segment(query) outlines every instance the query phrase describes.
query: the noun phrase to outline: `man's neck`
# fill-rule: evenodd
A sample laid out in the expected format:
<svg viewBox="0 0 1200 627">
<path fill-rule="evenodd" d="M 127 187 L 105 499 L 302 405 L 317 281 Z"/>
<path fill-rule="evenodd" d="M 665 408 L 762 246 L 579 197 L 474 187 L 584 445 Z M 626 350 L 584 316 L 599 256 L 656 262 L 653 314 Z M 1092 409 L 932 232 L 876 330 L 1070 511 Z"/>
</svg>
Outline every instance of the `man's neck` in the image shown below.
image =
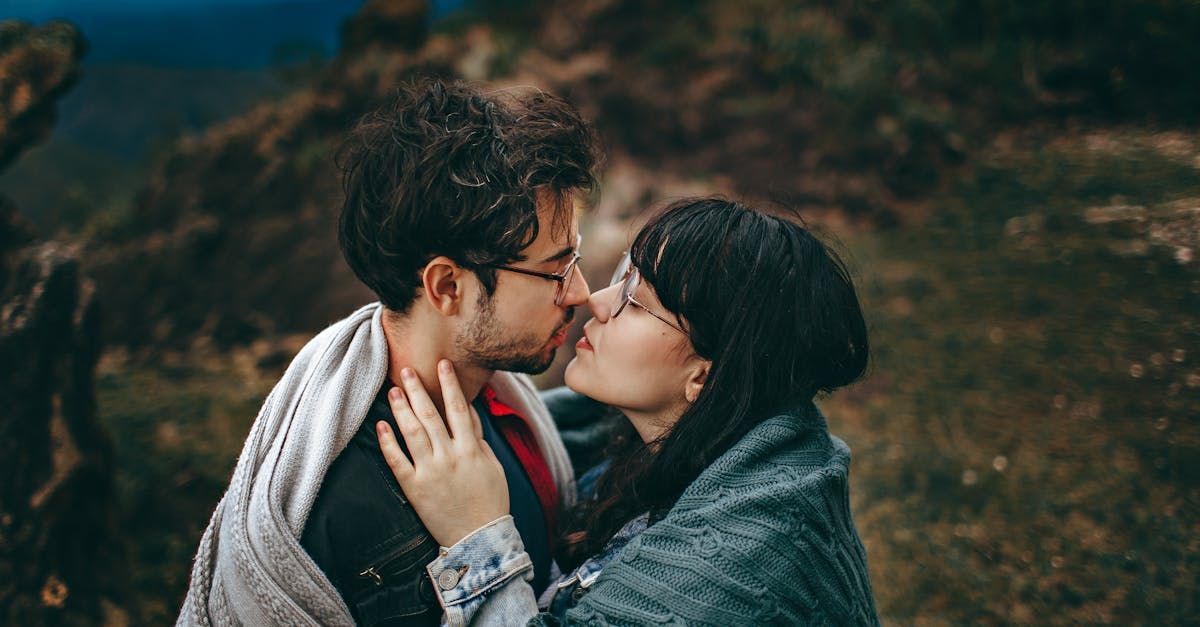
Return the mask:
<svg viewBox="0 0 1200 627">
<path fill-rule="evenodd" d="M 397 314 L 386 309 L 383 316 L 383 328 L 388 347 L 388 379 L 392 385 L 400 386 L 402 368 L 410 368 L 416 372 L 437 408 L 444 413 L 444 405 L 436 367 L 440 359 L 452 359 L 453 337 L 449 337 L 438 329 L 411 316 Z M 469 364 L 455 363 L 454 370 L 465 398 L 469 402 L 475 399 L 495 371 L 475 367 Z"/>
</svg>

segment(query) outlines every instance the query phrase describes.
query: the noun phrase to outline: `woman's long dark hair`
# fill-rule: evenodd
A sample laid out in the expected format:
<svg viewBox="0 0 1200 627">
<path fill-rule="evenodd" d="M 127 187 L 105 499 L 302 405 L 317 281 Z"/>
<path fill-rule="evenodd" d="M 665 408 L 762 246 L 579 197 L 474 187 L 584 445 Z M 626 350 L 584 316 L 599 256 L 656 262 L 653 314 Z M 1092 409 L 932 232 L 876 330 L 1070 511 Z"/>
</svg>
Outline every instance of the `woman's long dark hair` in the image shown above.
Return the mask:
<svg viewBox="0 0 1200 627">
<path fill-rule="evenodd" d="M 664 208 L 640 231 L 631 249 L 632 260 L 663 305 L 687 330 L 695 352 L 712 363 L 703 391 L 668 433 L 647 446 L 624 419 L 607 456 L 613 462 L 597 484 L 595 498 L 581 505 L 560 546 L 559 562 L 570 569 L 595 553 L 630 519 L 648 510 L 652 522 L 664 516 L 685 489 L 708 466 L 759 423 L 781 411 L 858 380 L 867 368 L 869 349 L 866 325 L 850 275 L 839 257 L 798 222 L 770 215 L 723 198 L 683 199 Z"/>
</svg>

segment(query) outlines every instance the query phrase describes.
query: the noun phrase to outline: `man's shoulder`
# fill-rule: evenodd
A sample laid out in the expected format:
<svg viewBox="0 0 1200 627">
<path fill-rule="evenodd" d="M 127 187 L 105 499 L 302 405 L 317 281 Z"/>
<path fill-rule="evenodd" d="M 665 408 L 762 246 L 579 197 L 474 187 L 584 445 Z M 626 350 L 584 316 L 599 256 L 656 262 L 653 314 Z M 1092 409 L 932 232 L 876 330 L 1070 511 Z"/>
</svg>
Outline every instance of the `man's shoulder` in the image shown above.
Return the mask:
<svg viewBox="0 0 1200 627">
<path fill-rule="evenodd" d="M 382 305 L 376 301 L 362 306 L 344 318 L 331 323 L 315 335 L 305 341 L 290 362 L 289 368 L 306 366 L 312 360 L 318 358 L 335 339 L 344 334 L 351 333 L 361 325 L 379 315 Z"/>
<path fill-rule="evenodd" d="M 384 417 L 376 411 L 376 402 L 346 446 L 331 463 L 326 473 L 309 519 L 310 523 L 315 516 L 323 515 L 341 519 L 356 519 L 375 511 L 390 514 L 402 509 L 411 510 L 398 483 L 390 471 L 379 447 L 374 425 L 378 420 L 385 419 L 395 425 L 390 415 Z"/>
<path fill-rule="evenodd" d="M 704 549 L 727 541 L 742 544 L 743 555 L 762 549 L 774 553 L 781 547 L 795 547 L 819 536 L 823 543 L 842 542 L 853 544 L 856 540 L 849 517 L 848 479 L 849 449 L 841 441 L 831 437 L 821 422 L 796 420 L 794 416 L 777 416 L 764 421 L 702 472 L 685 491 L 660 523 L 652 527 L 646 538 L 651 541 L 660 536 L 668 540 L 684 537 L 697 544 L 693 556 L 704 559 Z"/>
<path fill-rule="evenodd" d="M 356 532 L 360 532 L 381 517 L 391 520 L 398 514 L 411 514 L 412 509 L 382 455 L 374 425 L 378 420 L 385 420 L 398 429 L 387 405 L 385 392 L 380 390 L 363 421 L 349 442 L 329 465 L 306 526 L 311 526 L 316 518 L 323 517 L 337 521 L 339 528 L 345 526 Z M 348 533 L 344 535 L 357 537 L 361 533 Z"/>
<path fill-rule="evenodd" d="M 339 590 L 352 608 L 354 597 L 381 587 L 416 586 L 424 575 L 423 567 L 437 552 L 436 544 L 403 494 L 380 452 L 373 425 L 379 419 L 391 420 L 390 412 L 381 413 L 376 402 L 356 434 L 330 465 L 306 523 L 301 539 L 301 544 Z"/>
</svg>

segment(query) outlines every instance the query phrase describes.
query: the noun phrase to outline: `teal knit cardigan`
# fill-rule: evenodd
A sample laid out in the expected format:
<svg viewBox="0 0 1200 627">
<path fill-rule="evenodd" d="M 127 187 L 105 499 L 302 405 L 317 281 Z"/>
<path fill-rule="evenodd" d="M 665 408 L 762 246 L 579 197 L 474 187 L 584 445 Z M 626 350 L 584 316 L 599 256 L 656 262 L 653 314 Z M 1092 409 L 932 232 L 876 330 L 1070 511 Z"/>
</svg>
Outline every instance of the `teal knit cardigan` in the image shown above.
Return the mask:
<svg viewBox="0 0 1200 627">
<path fill-rule="evenodd" d="M 760 423 L 689 485 L 666 517 L 632 540 L 607 567 L 566 619 L 568 624 L 605 625 L 722 625 L 795 624 L 814 625 L 879 625 L 868 573 L 866 553 L 852 520 L 848 492 L 850 452 L 845 443 L 829 434 L 824 417 L 811 402 Z"/>
</svg>

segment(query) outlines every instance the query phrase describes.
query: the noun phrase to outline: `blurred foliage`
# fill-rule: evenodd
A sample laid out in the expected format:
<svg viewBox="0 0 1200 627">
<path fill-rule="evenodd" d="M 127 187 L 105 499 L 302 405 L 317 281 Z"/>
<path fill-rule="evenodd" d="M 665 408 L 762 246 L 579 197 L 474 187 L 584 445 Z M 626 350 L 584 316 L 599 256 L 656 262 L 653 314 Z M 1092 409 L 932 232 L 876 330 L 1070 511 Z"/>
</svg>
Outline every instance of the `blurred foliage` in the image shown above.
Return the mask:
<svg viewBox="0 0 1200 627">
<path fill-rule="evenodd" d="M 48 134 L 53 124 L 55 103 L 78 79 L 79 60 L 87 48 L 83 35 L 71 25 L 60 21 L 52 21 L 40 26 L 34 26 L 19 20 L 0 20 L 0 170 L 6 169 L 16 157 Z"/>
<path fill-rule="evenodd" d="M 198 541 L 226 485 L 249 428 L 273 381 L 245 364 L 244 354 L 220 356 L 202 349 L 190 352 L 186 357 L 176 354 L 152 364 L 126 364 L 122 358 L 110 354 L 99 366 L 96 387 L 101 420 L 116 443 L 117 489 L 122 528 L 127 539 L 131 568 L 126 585 L 129 598 L 119 600 L 135 624 L 159 625 L 174 622 L 190 576 L 190 566 Z"/>
<path fill-rule="evenodd" d="M 876 159 L 888 186 L 903 197 L 925 191 L 938 181 L 940 166 L 957 161 L 963 150 L 1001 127 L 1042 118 L 1091 118 L 1099 120 L 1192 121 L 1200 105 L 1200 67 L 1193 61 L 1200 56 L 1200 4 L 1192 0 L 1087 2 L 1082 0 L 1030 3 L 911 0 L 858 2 L 787 2 L 780 0 L 750 0 L 738 3 L 662 0 L 636 8 L 651 14 L 629 42 L 631 51 L 649 66 L 671 67 L 682 84 L 716 67 L 733 65 L 743 74 L 741 95 L 729 105 L 749 115 L 768 113 L 786 121 L 789 108 L 809 109 L 821 120 L 808 139 L 819 141 L 832 164 L 844 169 L 869 169 Z"/>
<path fill-rule="evenodd" d="M 1180 83 L 1180 78 L 1197 75 L 1193 60 L 1200 51 L 1195 34 L 1200 26 L 1200 6 L 1192 0 L 1091 2 L 1076 0 L 1036 3 L 937 1 L 786 3 L 770 0 L 754 0 L 746 5 L 744 34 L 769 59 L 763 68 L 782 81 L 796 81 L 830 91 L 860 105 L 893 90 L 901 98 L 923 92 L 981 108 L 997 118 L 1016 118 L 1051 110 L 1071 111 L 1143 118 L 1148 114 L 1189 120 L 1200 101 L 1200 94 Z"/>
</svg>

